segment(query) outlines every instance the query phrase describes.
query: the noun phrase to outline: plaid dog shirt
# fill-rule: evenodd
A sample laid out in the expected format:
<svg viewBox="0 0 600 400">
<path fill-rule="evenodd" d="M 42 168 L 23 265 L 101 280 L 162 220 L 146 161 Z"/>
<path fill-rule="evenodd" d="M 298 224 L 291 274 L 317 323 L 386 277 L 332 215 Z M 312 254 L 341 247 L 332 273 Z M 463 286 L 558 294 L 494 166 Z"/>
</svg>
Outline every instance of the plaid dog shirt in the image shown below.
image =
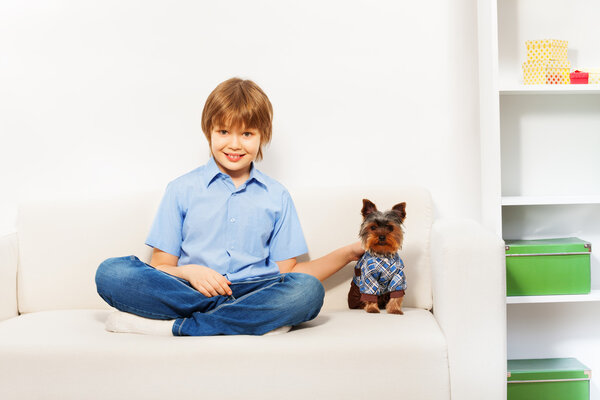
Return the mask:
<svg viewBox="0 0 600 400">
<path fill-rule="evenodd" d="M 404 265 L 402 260 L 397 253 L 390 258 L 381 258 L 373 255 L 366 251 L 356 264 L 354 282 L 359 288 L 361 294 L 378 296 L 387 293 L 405 290 L 407 286 L 405 276 L 403 271 Z"/>
</svg>

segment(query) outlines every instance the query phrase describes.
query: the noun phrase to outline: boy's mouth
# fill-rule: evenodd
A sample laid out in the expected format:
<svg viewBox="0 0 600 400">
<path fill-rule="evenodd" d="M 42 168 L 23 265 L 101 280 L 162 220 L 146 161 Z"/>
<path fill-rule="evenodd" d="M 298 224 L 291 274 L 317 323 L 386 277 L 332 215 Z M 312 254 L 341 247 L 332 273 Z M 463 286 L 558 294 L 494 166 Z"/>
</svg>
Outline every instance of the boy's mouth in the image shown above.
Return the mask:
<svg viewBox="0 0 600 400">
<path fill-rule="evenodd" d="M 224 153 L 227 159 L 232 162 L 236 162 L 240 160 L 244 155 L 244 154 L 225 153 Z"/>
</svg>

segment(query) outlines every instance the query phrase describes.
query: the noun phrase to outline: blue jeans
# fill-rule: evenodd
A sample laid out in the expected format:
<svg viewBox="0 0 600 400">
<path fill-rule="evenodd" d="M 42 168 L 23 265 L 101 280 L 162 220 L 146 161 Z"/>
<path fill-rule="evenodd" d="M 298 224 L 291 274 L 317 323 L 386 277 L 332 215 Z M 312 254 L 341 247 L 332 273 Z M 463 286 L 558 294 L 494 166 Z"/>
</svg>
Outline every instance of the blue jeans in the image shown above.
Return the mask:
<svg viewBox="0 0 600 400">
<path fill-rule="evenodd" d="M 261 335 L 274 329 L 288 325 L 295 325 L 314 319 L 318 314 L 323 304 L 324 288 L 317 278 L 304 273 L 288 273 L 238 282 L 234 282 L 230 285 L 232 296 L 223 296 L 205 297 L 185 280 L 158 270 L 141 261 L 134 256 L 107 259 L 99 266 L 96 275 L 97 292 L 109 305 L 122 311 L 153 319 L 175 319 L 172 333 L 177 336 L 203 336 L 225 334 Z"/>
</svg>

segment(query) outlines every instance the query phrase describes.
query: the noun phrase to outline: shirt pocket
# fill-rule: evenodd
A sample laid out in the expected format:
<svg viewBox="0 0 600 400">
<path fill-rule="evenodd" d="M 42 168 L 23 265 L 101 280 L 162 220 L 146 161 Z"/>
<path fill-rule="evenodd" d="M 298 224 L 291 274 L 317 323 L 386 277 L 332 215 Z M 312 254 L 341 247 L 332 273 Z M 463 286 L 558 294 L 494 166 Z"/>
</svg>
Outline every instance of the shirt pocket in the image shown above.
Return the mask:
<svg viewBox="0 0 600 400">
<path fill-rule="evenodd" d="M 238 234 L 238 241 L 243 244 L 242 248 L 247 251 L 252 255 L 262 259 L 268 258 L 269 252 L 269 242 L 273 233 L 274 225 L 274 219 L 272 213 L 268 210 L 253 209 L 246 213 L 240 222 Z"/>
</svg>

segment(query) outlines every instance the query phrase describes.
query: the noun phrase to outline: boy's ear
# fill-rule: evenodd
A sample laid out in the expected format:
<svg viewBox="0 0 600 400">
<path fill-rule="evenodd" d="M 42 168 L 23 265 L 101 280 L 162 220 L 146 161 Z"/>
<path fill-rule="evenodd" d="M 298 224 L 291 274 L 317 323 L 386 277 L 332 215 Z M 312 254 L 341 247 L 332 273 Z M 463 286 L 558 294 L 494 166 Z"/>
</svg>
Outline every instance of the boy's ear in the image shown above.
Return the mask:
<svg viewBox="0 0 600 400">
<path fill-rule="evenodd" d="M 406 217 L 406 202 L 402 202 L 393 206 L 392 211 L 394 211 L 400 218 L 402 222 L 403 222 Z"/>
<path fill-rule="evenodd" d="M 371 201 L 367 199 L 363 199 L 363 206 L 361 212 L 363 218 L 367 218 L 366 217 L 374 212 L 378 211 L 375 204 L 371 202 Z"/>
</svg>

